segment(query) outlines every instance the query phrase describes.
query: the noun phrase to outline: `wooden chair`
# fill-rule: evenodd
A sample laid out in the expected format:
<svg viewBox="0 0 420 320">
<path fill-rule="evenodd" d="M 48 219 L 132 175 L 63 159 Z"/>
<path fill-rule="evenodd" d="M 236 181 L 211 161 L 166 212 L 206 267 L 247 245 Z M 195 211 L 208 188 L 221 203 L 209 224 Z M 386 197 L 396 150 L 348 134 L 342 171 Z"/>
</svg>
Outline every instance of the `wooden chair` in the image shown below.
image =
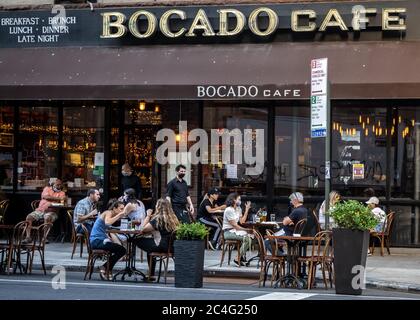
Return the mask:
<svg viewBox="0 0 420 320">
<path fill-rule="evenodd" d="M 53 225 L 52 223 L 44 223 L 37 227 L 34 227 L 34 230 L 36 230 L 36 236 L 33 250 L 29 267 L 29 272 L 31 275 L 33 262 L 34 255 L 36 251 L 39 252 L 42 266 L 44 273 L 45 276 L 46 274 L 45 261 L 45 246 L 47 238 L 48 235 Z"/>
<path fill-rule="evenodd" d="M 223 228 L 220 235 L 220 246 L 222 250 L 222 254 L 220 263 L 220 267 L 222 266 L 224 259 L 224 257 L 227 250 L 228 254 L 228 265 L 230 265 L 231 255 L 232 251 L 236 248 L 237 252 L 237 260 L 240 268 L 241 264 L 240 248 L 242 244 L 242 240 L 225 240 L 224 237 L 224 233 Z M 222 217 L 216 217 L 217 224 L 218 223 L 221 227 L 223 224 Z"/>
<path fill-rule="evenodd" d="M 385 255 L 384 254 L 384 247 L 386 244 L 387 251 L 390 256 L 390 241 L 393 224 L 395 216 L 395 212 L 390 212 L 386 217 L 383 227 L 383 228 L 382 232 L 371 232 L 370 235 L 372 245 L 371 247 L 371 251 L 372 255 L 374 253 L 375 245 L 375 239 L 378 239 L 380 241 L 381 251 L 381 256 Z"/>
<path fill-rule="evenodd" d="M 67 213 L 67 218 L 69 221 L 71 226 L 72 232 L 71 241 L 73 246 L 72 251 L 71 259 L 73 259 L 74 253 L 75 253 L 77 244 L 80 242 L 80 257 L 82 257 L 83 253 L 83 247 L 85 240 L 85 235 L 82 233 L 76 233 L 76 230 L 73 217 L 73 210 L 68 210 Z"/>
<path fill-rule="evenodd" d="M 33 211 L 35 211 L 39 206 L 41 200 L 33 200 L 31 203 L 32 212 Z"/>
<path fill-rule="evenodd" d="M 22 270 L 23 268 L 23 273 L 27 273 L 29 269 L 32 256 L 35 246 L 36 234 L 37 230 L 33 227 L 30 234 L 32 242 L 23 243 L 23 241 L 26 237 L 26 231 L 28 224 L 25 220 L 17 224 L 16 224 L 13 231 L 11 247 L 9 252 L 8 263 L 8 270 L 10 270 L 12 262 L 16 262 L 13 268 L 13 273 L 16 273 L 17 267 L 22 275 Z M 22 265 L 21 255 L 26 255 L 26 265 Z"/>
<path fill-rule="evenodd" d="M 7 199 L 5 200 L 0 201 L 0 224 L 4 224 L 5 223 L 5 219 L 8 207 L 10 203 L 11 202 Z"/>
<path fill-rule="evenodd" d="M 318 233 L 322 231 L 321 228 L 318 217 L 316 213 L 315 209 L 311 211 L 311 213 L 313 217 L 315 224 L 316 229 L 316 233 Z"/>
<path fill-rule="evenodd" d="M 324 284 L 326 290 L 328 288 L 326 274 L 326 270 L 328 273 L 328 278 L 330 283 L 330 287 L 332 288 L 333 278 L 333 252 L 331 243 L 332 237 L 332 231 L 323 231 L 316 234 L 312 246 L 312 251 L 310 256 L 302 257 L 298 257 L 298 262 L 303 263 L 308 263 L 309 267 L 308 276 L 308 282 L 307 286 L 308 290 L 311 289 L 314 283 L 316 272 L 317 265 L 321 266 Z"/>
<path fill-rule="evenodd" d="M 167 282 L 167 278 L 169 259 L 174 259 L 173 250 L 173 244 L 175 237 L 175 232 L 173 232 L 170 237 L 169 240 L 168 251 L 166 252 L 152 252 L 149 254 L 150 258 L 149 265 L 149 280 L 151 277 L 151 263 L 153 258 L 157 262 L 159 262 L 159 271 L 157 280 L 157 284 L 160 280 L 162 267 L 162 262 L 164 265 L 164 281 L 165 285 Z"/>
<path fill-rule="evenodd" d="M 295 226 L 294 229 L 293 233 L 296 234 L 302 234 L 303 231 L 306 225 L 307 221 L 307 219 L 302 219 L 298 221 Z"/>
<path fill-rule="evenodd" d="M 257 241 L 258 245 L 258 252 L 260 269 L 259 282 L 259 287 L 261 287 L 261 281 L 264 287 L 266 282 L 270 265 L 272 265 L 271 287 L 273 285 L 273 281 L 279 277 L 284 274 L 285 266 L 285 261 L 284 257 L 277 256 L 277 249 L 274 249 L 274 255 L 268 255 L 266 249 L 264 240 L 262 235 L 258 231 L 254 229 L 253 232 L 254 236 Z M 276 241 L 272 248 L 277 246 Z M 269 232 L 268 228 L 265 232 Z"/>
<path fill-rule="evenodd" d="M 88 259 L 86 271 L 84 278 L 85 281 L 87 276 L 89 273 L 89 280 L 91 279 L 91 275 L 92 275 L 95 263 L 98 259 L 102 260 L 106 260 L 107 262 L 106 264 L 107 266 L 105 274 L 106 278 L 109 279 L 109 262 L 110 252 L 106 251 L 107 250 L 93 249 L 91 248 L 89 239 L 90 235 L 88 230 L 83 224 L 82 227 L 84 234 L 84 241 L 86 241 L 87 248 L 88 254 Z"/>
</svg>

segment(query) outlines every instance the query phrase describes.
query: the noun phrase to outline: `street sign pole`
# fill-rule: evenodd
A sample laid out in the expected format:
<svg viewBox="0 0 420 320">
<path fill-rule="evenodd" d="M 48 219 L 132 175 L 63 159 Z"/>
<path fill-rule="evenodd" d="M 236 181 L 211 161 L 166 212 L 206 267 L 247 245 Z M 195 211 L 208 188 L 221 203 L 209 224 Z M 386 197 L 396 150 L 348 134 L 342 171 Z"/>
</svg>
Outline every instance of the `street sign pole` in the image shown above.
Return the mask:
<svg viewBox="0 0 420 320">
<path fill-rule="evenodd" d="M 329 208 L 329 196 L 331 185 L 331 112 L 328 73 L 328 58 L 324 58 L 320 59 L 315 59 L 311 61 L 311 138 L 321 138 L 325 137 L 325 219 L 325 228 L 328 229 L 329 223 L 329 216 L 328 212 Z"/>
</svg>

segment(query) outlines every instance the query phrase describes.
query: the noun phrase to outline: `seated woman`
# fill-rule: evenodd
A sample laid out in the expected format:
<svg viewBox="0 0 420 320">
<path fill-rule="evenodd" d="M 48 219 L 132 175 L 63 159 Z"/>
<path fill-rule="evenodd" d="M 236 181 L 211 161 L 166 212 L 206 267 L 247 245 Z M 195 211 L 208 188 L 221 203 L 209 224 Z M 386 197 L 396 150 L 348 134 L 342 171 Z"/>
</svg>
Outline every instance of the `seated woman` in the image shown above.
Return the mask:
<svg viewBox="0 0 420 320">
<path fill-rule="evenodd" d="M 96 249 L 109 251 L 111 254 L 109 261 L 108 269 L 109 271 L 108 280 L 112 280 L 112 269 L 118 260 L 125 255 L 126 249 L 122 246 L 113 242 L 107 233 L 107 229 L 118 220 L 127 215 L 133 208 L 133 204 L 128 204 L 124 207 L 123 203 L 119 201 L 115 201 L 111 206 L 98 217 L 93 226 L 90 236 L 91 249 Z M 106 279 L 105 275 L 107 266 L 106 263 L 100 267 L 100 275 L 103 280 Z"/>
<path fill-rule="evenodd" d="M 366 203 L 376 217 L 379 221 L 378 223 L 372 231 L 377 232 L 382 232 L 386 218 L 386 214 L 379 206 L 379 199 L 376 197 L 371 197 Z"/>
<path fill-rule="evenodd" d="M 216 250 L 218 243 L 219 237 L 221 230 L 221 228 L 214 218 L 217 213 L 223 213 L 223 211 L 226 207 L 226 205 L 216 206 L 217 202 L 220 192 L 218 188 L 212 188 L 206 195 L 200 205 L 198 211 L 198 215 L 197 217 L 199 222 L 200 222 L 211 228 L 212 239 L 209 243 L 209 245 L 212 250 Z"/>
<path fill-rule="evenodd" d="M 246 265 L 246 251 L 250 248 L 252 241 L 250 230 L 242 227 L 237 223 L 245 223 L 247 219 L 248 213 L 251 207 L 251 202 L 248 201 L 245 206 L 245 212 L 246 213 L 242 214 L 241 205 L 241 196 L 237 193 L 232 193 L 227 197 L 226 204 L 226 208 L 224 212 L 223 221 L 223 234 L 225 240 L 240 240 L 242 243 L 240 250 L 241 261 L 234 260 L 234 263 L 239 266 L 239 264 Z"/>
<path fill-rule="evenodd" d="M 176 229 L 179 224 L 179 222 L 175 214 L 172 209 L 171 203 L 166 199 L 159 199 L 157 202 L 154 214 L 152 210 L 147 210 L 147 215 L 141 228 L 141 234 L 148 235 L 153 234 L 153 238 L 142 237 L 135 240 L 136 246 L 148 253 L 148 260 L 150 268 L 149 273 L 150 277 L 153 277 L 155 272 L 155 267 L 156 261 L 150 257 L 150 252 L 167 252 L 169 248 L 169 244 L 171 235 Z M 148 279 L 152 281 L 152 278 Z"/>
<path fill-rule="evenodd" d="M 335 205 L 339 202 L 340 202 L 341 197 L 338 191 L 337 191 L 332 190 L 329 194 L 329 208 L 330 210 L 335 207 Z M 320 207 L 319 212 L 319 223 L 322 230 L 325 230 L 325 200 L 324 200 Z M 329 226 L 330 230 L 333 226 L 334 228 L 335 223 L 331 215 L 329 215 Z"/>
</svg>

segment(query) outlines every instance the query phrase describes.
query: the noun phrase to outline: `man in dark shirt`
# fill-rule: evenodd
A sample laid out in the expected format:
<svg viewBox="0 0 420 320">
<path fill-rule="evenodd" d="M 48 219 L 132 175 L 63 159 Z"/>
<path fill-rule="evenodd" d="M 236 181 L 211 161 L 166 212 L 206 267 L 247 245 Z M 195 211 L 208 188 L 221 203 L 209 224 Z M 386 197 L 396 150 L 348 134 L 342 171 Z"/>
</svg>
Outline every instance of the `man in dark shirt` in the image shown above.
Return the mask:
<svg viewBox="0 0 420 320">
<path fill-rule="evenodd" d="M 133 171 L 129 164 L 125 163 L 122 167 L 122 173 L 121 186 L 123 191 L 124 191 L 131 188 L 135 190 L 135 194 L 137 198 L 137 199 L 141 199 L 142 188 L 140 179 L 139 178 Z"/>
<path fill-rule="evenodd" d="M 166 198 L 171 202 L 174 212 L 178 219 L 182 223 L 189 223 L 194 220 L 194 209 L 188 189 L 188 185 L 184 179 L 186 172 L 186 167 L 183 165 L 179 165 L 175 168 L 177 176 L 168 183 L 167 187 Z M 188 203 L 189 207 L 186 207 Z"/>
<path fill-rule="evenodd" d="M 295 227 L 298 222 L 303 219 L 307 219 L 308 214 L 308 210 L 303 206 L 303 197 L 302 193 L 298 192 L 293 192 L 289 197 L 291 203 L 293 207 L 292 211 L 290 215 L 285 217 L 283 220 L 284 231 L 286 236 L 292 236 Z"/>
</svg>

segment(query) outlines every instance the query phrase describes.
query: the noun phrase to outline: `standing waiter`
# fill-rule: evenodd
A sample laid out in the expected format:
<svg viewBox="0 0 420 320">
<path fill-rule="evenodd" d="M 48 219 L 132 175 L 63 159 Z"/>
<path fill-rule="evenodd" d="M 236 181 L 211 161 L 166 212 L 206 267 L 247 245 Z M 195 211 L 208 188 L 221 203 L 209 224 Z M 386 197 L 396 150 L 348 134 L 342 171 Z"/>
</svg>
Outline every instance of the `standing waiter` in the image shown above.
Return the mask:
<svg viewBox="0 0 420 320">
<path fill-rule="evenodd" d="M 184 179 L 186 172 L 186 167 L 180 164 L 176 167 L 176 171 L 177 177 L 173 179 L 168 183 L 167 188 L 166 197 L 171 203 L 174 211 L 178 219 L 182 223 L 189 223 L 194 220 L 194 208 L 188 190 L 188 185 Z M 188 202 L 189 207 L 186 206 Z"/>
</svg>

